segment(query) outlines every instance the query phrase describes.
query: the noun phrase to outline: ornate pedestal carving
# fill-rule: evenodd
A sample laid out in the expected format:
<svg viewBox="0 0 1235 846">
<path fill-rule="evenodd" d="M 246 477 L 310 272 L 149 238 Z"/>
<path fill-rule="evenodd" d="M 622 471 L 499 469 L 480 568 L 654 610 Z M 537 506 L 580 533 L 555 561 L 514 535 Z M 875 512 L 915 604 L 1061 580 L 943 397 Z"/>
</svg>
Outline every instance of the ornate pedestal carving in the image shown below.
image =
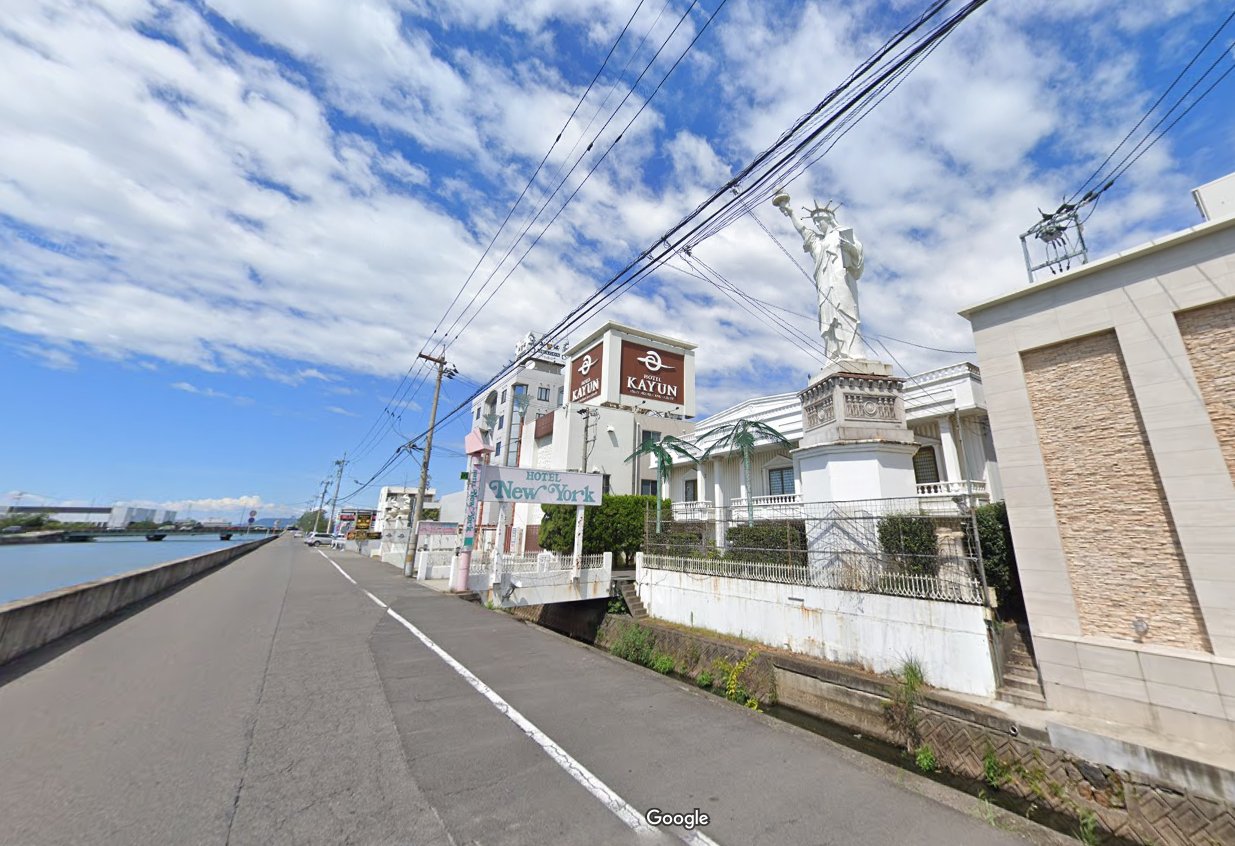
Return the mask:
<svg viewBox="0 0 1235 846">
<path fill-rule="evenodd" d="M 911 458 L 919 446 L 905 422 L 902 379 L 893 375 L 891 364 L 865 359 L 845 359 L 820 372 L 799 395 L 803 411 L 803 435 L 800 448 L 793 453 L 802 502 L 841 501 L 915 496 L 916 489 Z"/>
</svg>

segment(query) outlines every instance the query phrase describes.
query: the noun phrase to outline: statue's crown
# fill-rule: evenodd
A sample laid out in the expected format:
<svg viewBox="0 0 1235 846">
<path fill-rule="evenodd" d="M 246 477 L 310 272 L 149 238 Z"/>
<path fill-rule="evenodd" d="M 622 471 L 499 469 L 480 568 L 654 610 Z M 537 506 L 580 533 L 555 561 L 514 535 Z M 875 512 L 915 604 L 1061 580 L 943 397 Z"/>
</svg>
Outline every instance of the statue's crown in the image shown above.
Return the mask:
<svg viewBox="0 0 1235 846">
<path fill-rule="evenodd" d="M 814 208 L 808 211 L 811 216 L 821 213 L 825 213 L 835 215 L 835 212 L 841 207 L 842 203 L 837 203 L 833 204 L 834 201 L 830 201 L 824 206 L 820 206 L 816 199 Z"/>
</svg>

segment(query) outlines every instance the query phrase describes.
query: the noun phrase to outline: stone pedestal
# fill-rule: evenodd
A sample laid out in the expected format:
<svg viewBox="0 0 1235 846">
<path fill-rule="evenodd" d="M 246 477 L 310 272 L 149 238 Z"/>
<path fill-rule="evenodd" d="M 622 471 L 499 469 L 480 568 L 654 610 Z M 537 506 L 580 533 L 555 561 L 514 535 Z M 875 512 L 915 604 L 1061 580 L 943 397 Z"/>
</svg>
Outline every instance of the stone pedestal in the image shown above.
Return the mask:
<svg viewBox="0 0 1235 846">
<path fill-rule="evenodd" d="M 891 365 L 866 358 L 838 361 L 820 373 L 799 396 L 803 410 L 803 435 L 800 448 L 792 452 L 802 502 L 831 502 L 916 496 L 916 486 L 912 459 L 919 446 L 905 422 L 902 379 L 893 375 Z"/>
</svg>

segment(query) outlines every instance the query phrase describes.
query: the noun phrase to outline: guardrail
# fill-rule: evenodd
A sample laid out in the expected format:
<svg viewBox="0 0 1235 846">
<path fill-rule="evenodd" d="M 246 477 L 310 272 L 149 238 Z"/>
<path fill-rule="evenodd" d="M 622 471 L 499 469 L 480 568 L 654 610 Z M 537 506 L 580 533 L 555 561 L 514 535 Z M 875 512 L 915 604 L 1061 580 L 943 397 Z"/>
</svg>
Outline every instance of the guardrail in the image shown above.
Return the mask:
<svg viewBox="0 0 1235 846">
<path fill-rule="evenodd" d="M 184 581 L 223 565 L 279 537 L 271 536 L 205 553 L 54 591 L 0 605 L 0 665 L 48 644 L 72 632 L 111 616 L 140 601 L 155 596 Z"/>
</svg>

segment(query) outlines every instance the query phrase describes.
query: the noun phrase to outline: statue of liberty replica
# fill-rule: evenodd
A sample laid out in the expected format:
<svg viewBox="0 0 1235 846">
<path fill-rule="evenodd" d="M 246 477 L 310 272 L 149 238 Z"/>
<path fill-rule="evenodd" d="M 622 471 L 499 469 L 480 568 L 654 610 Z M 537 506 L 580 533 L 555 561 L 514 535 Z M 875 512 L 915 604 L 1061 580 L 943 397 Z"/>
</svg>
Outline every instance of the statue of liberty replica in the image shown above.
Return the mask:
<svg viewBox="0 0 1235 846">
<path fill-rule="evenodd" d="M 863 272 L 864 262 L 862 245 L 854 236 L 852 228 L 842 228 L 836 219 L 836 210 L 831 203 L 821 208 L 816 201 L 814 209 L 804 209 L 812 226 L 795 216 L 790 207 L 790 197 L 785 193 L 780 193 L 772 201 L 792 223 L 803 240 L 803 250 L 812 256 L 814 263 L 813 277 L 817 292 L 819 330 L 825 344 L 826 355 L 834 361 L 866 358 L 866 350 L 861 338 L 857 283 Z"/>
</svg>

